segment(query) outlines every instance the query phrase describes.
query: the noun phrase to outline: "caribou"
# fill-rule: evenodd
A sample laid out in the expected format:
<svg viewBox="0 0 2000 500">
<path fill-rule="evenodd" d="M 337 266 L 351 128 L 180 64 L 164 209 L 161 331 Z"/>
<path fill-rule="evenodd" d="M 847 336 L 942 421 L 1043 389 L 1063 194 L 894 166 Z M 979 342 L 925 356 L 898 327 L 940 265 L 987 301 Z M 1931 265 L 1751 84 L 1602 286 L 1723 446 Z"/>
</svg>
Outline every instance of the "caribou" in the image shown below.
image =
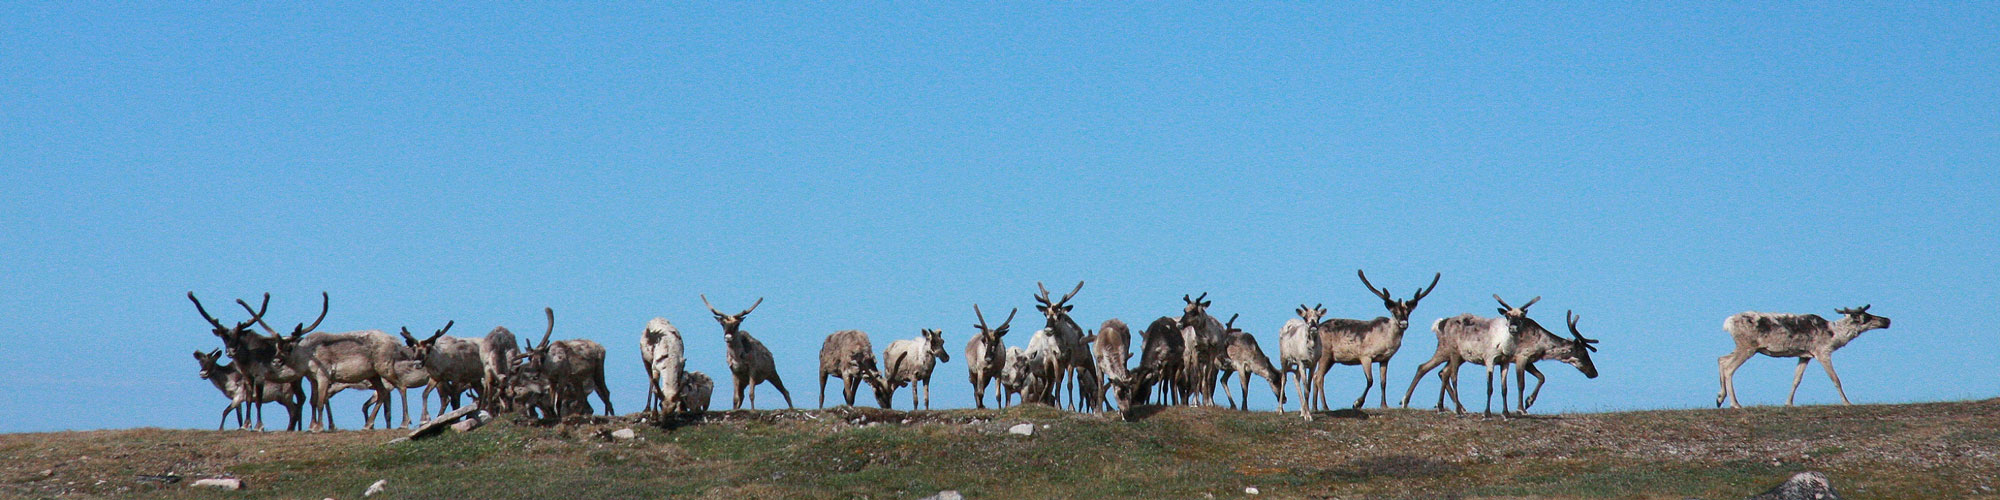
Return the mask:
<svg viewBox="0 0 2000 500">
<path fill-rule="evenodd" d="M 1295 312 L 1299 317 L 1288 320 L 1281 328 L 1280 339 L 1280 366 L 1281 376 L 1289 375 L 1296 380 L 1296 390 L 1299 396 L 1301 417 L 1312 419 L 1309 409 L 1308 394 L 1319 354 L 1319 340 L 1317 329 L 1327 310 L 1320 305 L 1308 306 L 1301 304 Z M 1284 400 L 1280 397 L 1280 410 L 1283 410 Z"/>
<path fill-rule="evenodd" d="M 1227 339 L 1226 329 L 1223 323 L 1206 312 L 1212 301 L 1204 300 L 1207 294 L 1203 293 L 1200 297 L 1183 296 L 1184 303 L 1183 314 L 1179 322 L 1184 347 L 1182 373 L 1179 381 L 1180 391 L 1191 405 L 1212 405 L 1217 374 L 1220 370 Z"/>
<path fill-rule="evenodd" d="M 974 307 L 978 323 L 974 326 L 977 331 L 965 348 L 965 358 L 974 392 L 976 408 L 985 409 L 984 393 L 989 383 L 1000 377 L 1006 364 L 1006 349 L 1001 339 L 1008 333 L 1010 323 L 1019 309 L 1011 310 L 1005 321 L 997 327 L 989 327 L 976 303 Z M 1004 400 L 1004 395 L 996 393 L 996 400 Z M 1006 391 L 1003 387 L 1000 392 Z"/>
<path fill-rule="evenodd" d="M 573 409 L 580 409 L 582 414 L 589 414 L 587 398 L 592 390 L 606 406 L 606 415 L 615 415 L 604 373 L 605 348 L 597 342 L 587 339 L 574 339 L 551 342 L 554 319 L 552 308 L 544 308 L 549 324 L 539 345 L 531 345 L 522 355 L 528 364 L 548 380 L 552 398 L 551 404 L 558 416 L 571 413 Z"/>
<path fill-rule="evenodd" d="M 1238 315 L 1232 315 L 1231 319 L 1225 322 L 1226 336 L 1220 386 L 1227 397 L 1228 380 L 1232 373 L 1241 373 L 1242 410 L 1248 411 L 1249 386 L 1252 374 L 1264 377 L 1271 386 L 1278 404 L 1278 412 L 1283 413 L 1286 396 L 1283 389 L 1284 377 L 1271 363 L 1253 336 L 1232 326 Z M 1230 404 L 1232 408 L 1236 407 L 1236 402 L 1231 399 Z"/>
<path fill-rule="evenodd" d="M 1102 404 L 1081 381 L 1085 379 L 1095 380 L 1097 376 L 1091 355 L 1082 329 L 1069 315 L 1075 306 L 1068 304 L 1084 284 L 1082 280 L 1059 300 L 1052 300 L 1050 291 L 1040 282 L 1036 282 L 1040 293 L 1035 297 L 1038 311 L 1042 312 L 1047 320 L 1044 329 L 1050 332 L 1055 343 L 1047 354 L 1055 364 L 1054 378 L 1047 380 L 1050 394 L 1060 396 L 1065 379 L 1070 381 L 1071 395 L 1082 400 L 1073 402 L 1072 408 L 1089 408 L 1093 411 L 1101 409 Z M 1061 406 L 1052 397 L 1047 403 L 1055 406 Z"/>
<path fill-rule="evenodd" d="M 846 404 L 853 407 L 859 384 L 866 383 L 870 385 L 880 406 L 887 408 L 889 404 L 884 376 L 878 368 L 871 342 L 866 333 L 858 330 L 840 330 L 829 335 L 824 341 L 819 356 L 819 407 L 824 409 L 825 389 L 828 377 L 838 378 L 843 382 L 842 393 Z"/>
<path fill-rule="evenodd" d="M 1808 361 L 1818 359 L 1844 404 L 1851 406 L 1831 361 L 1831 354 L 1868 330 L 1890 328 L 1891 319 L 1868 313 L 1871 304 L 1856 308 L 1835 309 L 1843 318 L 1830 322 L 1819 315 L 1746 312 L 1728 316 L 1723 325 L 1734 341 L 1735 347 L 1730 353 L 1718 359 L 1721 388 L 1716 398 L 1716 404 L 1719 408 L 1726 398 L 1733 408 L 1740 408 L 1733 382 L 1733 373 L 1756 353 L 1774 357 L 1798 357 L 1793 383 L 1786 401 L 1786 406 L 1791 406 Z"/>
<path fill-rule="evenodd" d="M 1092 340 L 1092 348 L 1098 371 L 1107 382 L 1101 386 L 1112 393 L 1113 398 L 1121 411 L 1128 411 L 1134 402 L 1131 398 L 1136 381 L 1127 366 L 1131 357 L 1130 346 L 1131 334 L 1128 326 L 1119 319 L 1113 318 L 1103 322 Z"/>
<path fill-rule="evenodd" d="M 263 393 L 275 360 L 279 354 L 279 343 L 283 339 L 267 338 L 250 329 L 251 325 L 259 323 L 268 306 L 270 294 L 264 294 L 263 303 L 265 307 L 249 311 L 251 318 L 228 327 L 208 313 L 191 290 L 187 295 L 200 314 L 213 328 L 213 333 L 223 341 L 227 353 L 232 361 L 231 368 L 237 374 L 249 400 L 259 402 L 252 404 L 256 430 L 264 429 L 261 401 L 268 399 Z M 276 337 L 276 332 L 270 332 Z"/>
<path fill-rule="evenodd" d="M 1409 325 L 1409 317 L 1420 301 L 1432 292 L 1441 278 L 1441 273 L 1435 274 L 1432 284 L 1420 289 L 1407 301 L 1394 299 L 1388 289 L 1374 287 L 1360 269 L 1356 273 L 1370 292 L 1382 300 L 1385 308 L 1391 313 L 1391 317 L 1378 317 L 1372 320 L 1328 319 L 1321 323 L 1316 331 L 1319 337 L 1319 355 L 1313 372 L 1315 397 L 1308 399 L 1322 409 L 1329 409 L 1325 391 L 1325 377 L 1333 364 L 1358 365 L 1362 368 L 1365 378 L 1364 390 L 1351 407 L 1358 408 L 1363 406 L 1369 391 L 1376 383 L 1376 376 L 1370 365 L 1379 365 L 1381 406 L 1387 408 L 1386 386 L 1388 382 L 1387 371 L 1390 359 L 1399 350 L 1402 339 Z"/>
<path fill-rule="evenodd" d="M 725 314 L 717 310 L 708 302 L 703 294 L 701 298 L 723 330 L 726 347 L 726 361 L 732 373 L 734 395 L 732 401 L 732 409 L 741 409 L 746 389 L 748 390 L 751 408 L 755 409 L 755 385 L 768 381 L 781 393 L 789 408 L 794 406 L 778 374 L 771 353 L 764 345 L 739 328 L 743 319 L 762 303 L 761 297 L 748 308 L 734 315 Z"/>
<path fill-rule="evenodd" d="M 1502 316 L 1497 318 L 1486 318 L 1468 314 L 1439 319 L 1433 323 L 1432 330 L 1438 340 L 1438 347 L 1432 358 L 1420 365 L 1401 404 L 1406 408 L 1417 383 L 1431 369 L 1444 364 L 1439 374 L 1441 386 L 1437 410 L 1443 411 L 1443 398 L 1448 392 L 1459 414 L 1465 411 L 1458 394 L 1457 373 L 1460 365 L 1470 362 L 1485 366 L 1487 371 L 1487 406 L 1484 413 L 1490 415 L 1493 386 L 1493 373 L 1496 368 L 1501 371 L 1501 383 L 1505 385 L 1507 365 L 1513 358 L 1517 336 L 1538 331 L 1547 332 L 1539 324 L 1526 316 L 1526 309 L 1540 300 L 1539 295 L 1519 307 L 1510 306 L 1495 293 L 1494 298 L 1502 305 L 1498 310 Z M 1503 416 L 1509 412 L 1503 399 L 1502 412 Z"/>
<path fill-rule="evenodd" d="M 679 392 L 684 385 L 682 380 L 685 370 L 685 356 L 682 336 L 675 326 L 665 318 L 655 317 L 648 322 L 640 338 L 640 351 L 643 366 L 648 376 L 649 386 L 645 411 L 664 412 L 675 411 L 680 404 Z"/>
<path fill-rule="evenodd" d="M 923 329 L 917 339 L 899 339 L 888 344 L 881 355 L 886 368 L 882 373 L 882 385 L 877 390 L 888 394 L 879 397 L 885 409 L 889 407 L 890 397 L 898 386 L 909 385 L 912 390 L 913 411 L 918 403 L 918 385 L 922 385 L 922 409 L 930 409 L 931 376 L 937 363 L 951 361 L 945 349 L 942 330 Z"/>
</svg>

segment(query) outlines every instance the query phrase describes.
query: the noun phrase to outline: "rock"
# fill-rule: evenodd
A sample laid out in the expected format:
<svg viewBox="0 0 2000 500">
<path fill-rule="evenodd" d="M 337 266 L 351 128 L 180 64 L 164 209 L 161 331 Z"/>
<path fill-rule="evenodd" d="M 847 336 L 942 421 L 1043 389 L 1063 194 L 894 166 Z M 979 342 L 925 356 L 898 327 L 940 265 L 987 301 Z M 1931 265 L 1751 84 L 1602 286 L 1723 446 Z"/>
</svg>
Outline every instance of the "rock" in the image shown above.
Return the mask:
<svg viewBox="0 0 2000 500">
<path fill-rule="evenodd" d="M 420 425 L 408 435 L 408 439 L 415 440 L 423 439 L 434 435 L 444 430 L 460 419 L 476 413 L 486 415 L 489 420 L 491 415 L 480 411 L 476 403 L 472 403 L 433 419 Z"/>
<path fill-rule="evenodd" d="M 1034 424 L 1028 423 L 1024 423 L 1013 426 L 1008 429 L 1008 433 L 1026 436 L 1031 436 L 1035 430 Z"/>
<path fill-rule="evenodd" d="M 636 432 L 630 428 L 623 428 L 610 433 L 611 437 L 616 440 L 631 440 L 637 437 Z"/>
<path fill-rule="evenodd" d="M 963 500 L 963 496 L 956 490 L 943 490 L 934 495 L 920 499 L 918 500 Z"/>
<path fill-rule="evenodd" d="M 381 479 L 371 484 L 364 493 L 364 497 L 371 496 L 376 494 L 385 492 L 388 481 L 385 479 Z"/>
<path fill-rule="evenodd" d="M 1764 493 L 1747 498 L 1746 500 L 1839 500 L 1840 498 L 1831 485 L 1827 477 L 1821 473 L 1809 471 L 1798 473 L 1785 482 Z"/>
<path fill-rule="evenodd" d="M 482 411 L 466 416 L 459 421 L 451 425 L 451 429 L 455 432 L 463 433 L 476 429 L 491 421 L 493 417 L 489 412 Z"/>
<path fill-rule="evenodd" d="M 228 490 L 241 490 L 246 486 L 242 480 L 235 478 L 205 478 L 195 481 L 189 485 L 192 487 L 207 487 Z"/>
<path fill-rule="evenodd" d="M 1251 486 L 1253 487 L 1246 487 L 1243 492 L 1248 495 L 1259 495 L 1260 491 L 1257 487 Z"/>
</svg>

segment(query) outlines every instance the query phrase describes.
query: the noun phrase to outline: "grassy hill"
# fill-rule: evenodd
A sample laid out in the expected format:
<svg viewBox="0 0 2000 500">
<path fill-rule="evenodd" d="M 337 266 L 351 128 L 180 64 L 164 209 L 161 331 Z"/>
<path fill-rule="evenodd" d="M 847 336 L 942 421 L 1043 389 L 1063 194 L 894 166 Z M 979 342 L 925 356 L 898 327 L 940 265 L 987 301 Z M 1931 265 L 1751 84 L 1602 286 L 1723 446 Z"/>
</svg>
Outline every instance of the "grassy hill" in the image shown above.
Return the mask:
<svg viewBox="0 0 2000 500">
<path fill-rule="evenodd" d="M 1142 498 L 1240 498 L 1254 485 L 1264 498 L 1452 498 L 1471 497 L 1736 499 L 1763 491 L 1797 471 L 1822 470 L 1848 498 L 1955 498 L 2000 496 L 2000 399 L 1974 402 L 1543 415 L 1503 419 L 1408 410 L 1341 411 L 1305 423 L 1294 414 L 1179 408 L 1142 408 L 1135 423 L 1036 408 L 910 412 L 844 408 L 825 411 L 725 412 L 667 426 L 645 425 L 632 418 L 583 418 L 552 427 L 503 420 L 471 433 L 389 445 L 401 432 L 263 433 L 147 429 L 0 435 L 0 497 L 357 498 L 376 479 L 389 480 L 388 498 L 708 497 L 915 498 L 954 488 L 971 498 L 1137 497 Z M 142 481 L 138 475 L 169 472 L 192 478 L 228 474 L 248 482 L 246 491 L 220 492 Z M 1005 428 L 1027 421 L 1038 425 L 1033 436 L 1009 435 Z M 606 434 L 630 426 L 641 438 L 614 442 Z"/>
</svg>

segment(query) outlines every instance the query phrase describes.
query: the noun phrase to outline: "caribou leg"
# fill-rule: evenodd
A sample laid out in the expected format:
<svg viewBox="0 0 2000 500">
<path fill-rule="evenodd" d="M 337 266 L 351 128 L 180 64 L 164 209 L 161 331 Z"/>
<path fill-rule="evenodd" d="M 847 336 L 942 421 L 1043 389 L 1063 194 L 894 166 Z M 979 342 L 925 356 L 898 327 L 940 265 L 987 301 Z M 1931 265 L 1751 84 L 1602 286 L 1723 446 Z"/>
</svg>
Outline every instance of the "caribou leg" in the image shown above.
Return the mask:
<svg viewBox="0 0 2000 500">
<path fill-rule="evenodd" d="M 1786 402 L 1786 406 L 1791 406 L 1793 405 L 1796 392 L 1802 380 L 1803 374 L 1811 358 L 1803 356 L 1799 358 L 1795 368 L 1795 375 Z"/>
</svg>

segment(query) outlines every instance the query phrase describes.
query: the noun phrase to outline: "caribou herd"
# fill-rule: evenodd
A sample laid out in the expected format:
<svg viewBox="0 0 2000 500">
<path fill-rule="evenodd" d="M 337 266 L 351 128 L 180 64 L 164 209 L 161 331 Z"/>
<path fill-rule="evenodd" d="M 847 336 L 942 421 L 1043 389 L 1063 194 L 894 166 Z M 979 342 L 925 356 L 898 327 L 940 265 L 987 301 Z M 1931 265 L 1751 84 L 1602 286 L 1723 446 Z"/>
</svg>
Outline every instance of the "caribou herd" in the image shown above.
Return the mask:
<svg viewBox="0 0 2000 500">
<path fill-rule="evenodd" d="M 1044 322 L 1020 347 L 1006 345 L 1017 308 L 994 326 L 974 303 L 974 333 L 962 352 L 977 408 L 987 408 L 990 386 L 994 405 L 1039 404 L 1079 411 L 1127 411 L 1145 404 L 1211 406 L 1219 388 L 1233 408 L 1247 409 L 1252 376 L 1265 378 L 1281 413 L 1292 403 L 1285 387 L 1290 382 L 1300 416 L 1330 410 L 1325 381 L 1333 365 L 1360 366 L 1364 383 L 1351 408 L 1363 408 L 1372 389 L 1387 409 L 1390 359 L 1399 351 L 1416 307 L 1437 288 L 1442 273 L 1403 300 L 1357 271 L 1359 280 L 1389 314 L 1368 320 L 1327 318 L 1324 305 L 1300 306 L 1278 332 L 1275 365 L 1252 333 L 1236 325 L 1237 314 L 1218 321 L 1206 293 L 1183 295 L 1180 313 L 1158 317 L 1136 332 L 1121 319 L 1106 319 L 1093 331 L 1082 328 L 1072 316 L 1083 281 L 1058 298 L 1039 283 L 1034 299 Z M 402 426 L 410 425 L 408 391 L 420 388 L 421 419 L 430 419 L 429 392 L 438 393 L 439 414 L 463 406 L 467 393 L 480 408 L 544 419 L 594 414 L 593 393 L 607 415 L 615 415 L 605 378 L 605 346 L 588 339 L 553 340 L 556 314 L 550 308 L 541 340 L 522 343 L 503 325 L 478 338 L 449 336 L 454 320 L 421 338 L 403 326 L 399 338 L 377 329 L 335 333 L 317 331 L 331 304 L 324 292 L 319 316 L 284 333 L 268 325 L 269 293 L 257 307 L 238 299 L 247 319 L 225 324 L 190 291 L 187 296 L 223 347 L 194 353 L 202 376 L 228 399 L 219 429 L 234 415 L 239 428 L 264 430 L 263 404 L 276 402 L 287 411 L 287 430 L 333 430 L 331 395 L 350 388 L 370 393 L 362 408 L 366 428 L 374 428 L 377 414 L 388 427 L 393 397 L 401 396 Z M 1458 369 L 1470 362 L 1486 369 L 1486 414 L 1490 414 L 1497 370 L 1502 416 L 1529 411 L 1547 378 L 1534 366 L 1545 359 L 1571 365 L 1590 379 L 1599 374 L 1590 357 L 1597 342 L 1578 331 L 1579 316 L 1566 311 L 1567 336 L 1547 329 L 1528 315 L 1540 296 L 1514 306 L 1495 294 L 1499 316 L 1456 315 L 1431 322 L 1437 350 L 1417 367 L 1400 405 L 1407 408 L 1421 377 L 1437 369 L 1440 382 L 1436 410 L 1445 411 L 1446 396 L 1461 415 Z M 869 386 L 878 406 L 891 409 L 896 390 L 910 388 L 910 409 L 929 409 L 933 375 L 940 364 L 951 362 L 943 330 L 924 328 L 914 338 L 891 340 L 878 354 L 867 333 L 847 328 L 827 335 L 819 356 L 819 406 L 825 407 L 828 377 L 840 379 L 841 402 L 853 406 L 861 385 Z M 1719 360 L 1720 389 L 1715 404 L 1737 406 L 1732 375 L 1753 354 L 1799 358 L 1791 390 L 1794 395 L 1807 363 L 1817 358 L 1846 404 L 1830 355 L 1865 331 L 1889 327 L 1890 319 L 1868 313 L 1867 305 L 1836 310 L 1843 317 L 1831 322 L 1817 315 L 1746 312 L 1728 317 L 1723 325 L 1736 347 Z M 653 416 L 707 411 L 715 383 L 707 374 L 687 370 L 683 334 L 669 319 L 655 317 L 639 333 L 641 361 L 649 380 L 645 411 Z M 731 409 L 756 408 L 756 387 L 768 383 L 792 407 L 771 351 L 742 327 L 762 298 L 736 314 L 724 313 L 700 295 L 721 330 L 732 387 Z M 1508 402 L 1509 370 L 1514 374 L 1514 401 Z M 1239 381 L 1238 395 L 1228 390 L 1232 375 Z M 1537 378 L 1531 391 L 1525 377 Z"/>
</svg>

